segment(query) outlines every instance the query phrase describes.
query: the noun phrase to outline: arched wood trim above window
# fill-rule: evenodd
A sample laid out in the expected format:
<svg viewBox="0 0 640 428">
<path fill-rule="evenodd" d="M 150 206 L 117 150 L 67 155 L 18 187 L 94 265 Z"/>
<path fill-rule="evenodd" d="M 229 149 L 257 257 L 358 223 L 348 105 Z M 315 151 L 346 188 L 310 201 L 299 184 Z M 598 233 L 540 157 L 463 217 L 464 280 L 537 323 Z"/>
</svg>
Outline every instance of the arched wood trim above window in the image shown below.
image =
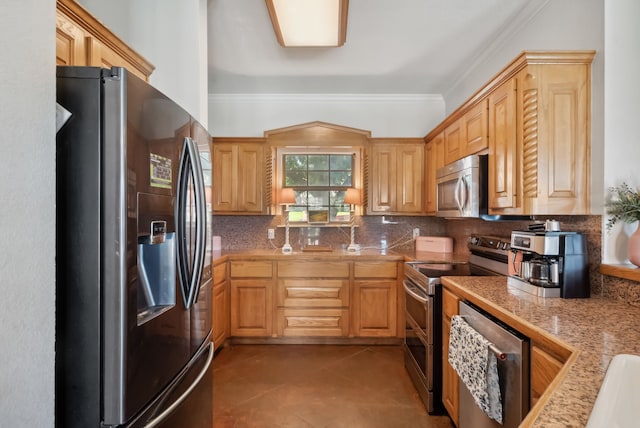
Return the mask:
<svg viewBox="0 0 640 428">
<path fill-rule="evenodd" d="M 355 208 L 357 213 L 361 213 L 367 199 L 364 173 L 366 152 L 370 143 L 371 135 L 370 131 L 317 121 L 265 131 L 263 136 L 271 150 L 271 163 L 273 167 L 270 193 L 271 198 L 272 212 L 276 213 L 280 211 L 278 206 L 277 193 L 282 185 L 282 162 L 279 158 L 284 152 L 309 153 L 343 153 L 347 150 L 351 151 L 356 158 L 357 165 L 354 166 L 354 175 L 353 180 L 354 186 L 363 191 L 363 204 Z"/>
</svg>

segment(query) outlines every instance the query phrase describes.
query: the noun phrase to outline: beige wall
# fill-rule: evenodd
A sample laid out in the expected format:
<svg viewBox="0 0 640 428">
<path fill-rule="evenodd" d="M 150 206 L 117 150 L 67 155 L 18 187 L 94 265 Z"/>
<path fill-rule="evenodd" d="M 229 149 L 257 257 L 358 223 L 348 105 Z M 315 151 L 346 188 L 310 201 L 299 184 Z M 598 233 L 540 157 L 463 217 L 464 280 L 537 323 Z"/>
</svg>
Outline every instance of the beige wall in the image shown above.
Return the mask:
<svg viewBox="0 0 640 428">
<path fill-rule="evenodd" d="M 55 142 L 54 134 L 55 100 L 55 1 L 7 2 L 0 4 L 0 67 L 4 72 L 0 84 L 0 121 L 2 128 L 0 163 L 0 193 L 3 197 L 0 212 L 0 346 L 0 427 L 54 427 L 54 351 L 55 295 Z"/>
</svg>

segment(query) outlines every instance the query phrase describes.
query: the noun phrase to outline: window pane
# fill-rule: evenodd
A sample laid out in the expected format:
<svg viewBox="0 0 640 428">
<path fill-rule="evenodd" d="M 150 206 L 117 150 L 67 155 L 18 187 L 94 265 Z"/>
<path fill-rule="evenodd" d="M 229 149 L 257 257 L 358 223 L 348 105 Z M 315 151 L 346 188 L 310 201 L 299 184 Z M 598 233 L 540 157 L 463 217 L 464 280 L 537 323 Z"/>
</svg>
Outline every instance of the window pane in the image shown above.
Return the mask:
<svg viewBox="0 0 640 428">
<path fill-rule="evenodd" d="M 298 170 L 306 171 L 307 167 L 307 155 L 285 155 L 285 169 L 289 171 Z"/>
<path fill-rule="evenodd" d="M 308 177 L 309 182 L 308 183 L 309 186 L 329 186 L 329 174 L 327 171 L 321 172 L 311 172 L 310 170 Z"/>
<path fill-rule="evenodd" d="M 289 221 L 292 222 L 307 222 L 307 211 L 305 207 L 291 206 L 289 212 Z"/>
<path fill-rule="evenodd" d="M 331 167 L 331 170 L 352 170 L 352 155 L 331 155 L 330 163 Z"/>
<path fill-rule="evenodd" d="M 347 222 L 351 221 L 350 220 L 350 213 L 347 205 L 347 208 L 341 207 L 331 207 L 330 212 L 330 221 Z"/>
<path fill-rule="evenodd" d="M 329 169 L 329 155 L 308 155 L 308 167 L 310 171 L 315 170 L 325 170 L 325 171 Z"/>
<path fill-rule="evenodd" d="M 329 191 L 308 191 L 308 205 L 311 207 L 328 207 L 329 203 Z"/>
<path fill-rule="evenodd" d="M 338 186 L 351 187 L 351 171 L 330 171 L 330 186 Z"/>
<path fill-rule="evenodd" d="M 307 186 L 307 176 L 306 171 L 302 172 L 291 171 L 287 171 L 285 177 L 285 186 L 289 187 L 300 186 Z"/>
</svg>

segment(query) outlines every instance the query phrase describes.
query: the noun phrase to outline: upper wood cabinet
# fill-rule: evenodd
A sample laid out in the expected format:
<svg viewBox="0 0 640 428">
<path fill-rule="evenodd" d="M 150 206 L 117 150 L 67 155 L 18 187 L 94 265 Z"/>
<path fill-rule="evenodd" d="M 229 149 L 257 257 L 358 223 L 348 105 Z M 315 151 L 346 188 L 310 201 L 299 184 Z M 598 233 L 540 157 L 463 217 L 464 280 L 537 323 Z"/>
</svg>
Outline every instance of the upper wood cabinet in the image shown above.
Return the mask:
<svg viewBox="0 0 640 428">
<path fill-rule="evenodd" d="M 369 163 L 369 204 L 367 214 L 408 214 L 413 215 L 423 213 L 423 199 L 424 141 L 419 139 L 372 139 Z"/>
<path fill-rule="evenodd" d="M 444 156 L 445 164 L 451 163 L 466 156 L 480 152 L 488 147 L 487 130 L 487 101 L 486 99 L 473 106 L 457 120 L 448 125 L 444 131 Z"/>
<path fill-rule="evenodd" d="M 268 162 L 265 152 L 264 138 L 213 138 L 213 212 L 220 214 L 266 214 L 265 191 L 265 184 L 267 180 L 265 172 Z"/>
<path fill-rule="evenodd" d="M 436 176 L 437 170 L 445 165 L 444 154 L 444 133 L 440 133 L 431 140 L 426 143 L 425 148 L 425 169 L 424 173 L 425 179 L 425 212 L 429 215 L 435 215 L 437 207 L 437 174 Z"/>
<path fill-rule="evenodd" d="M 488 148 L 489 160 L 489 214 L 548 215 L 574 215 L 590 213 L 590 144 L 591 128 L 590 115 L 591 65 L 595 51 L 552 51 L 548 52 L 523 52 L 474 95 L 424 138 L 427 143 L 444 132 L 445 162 Z"/>
<path fill-rule="evenodd" d="M 56 65 L 98 66 L 103 67 L 121 66 L 147 81 L 154 69 L 153 65 L 127 45 L 78 3 L 72 0 L 57 0 L 56 23 Z"/>
</svg>

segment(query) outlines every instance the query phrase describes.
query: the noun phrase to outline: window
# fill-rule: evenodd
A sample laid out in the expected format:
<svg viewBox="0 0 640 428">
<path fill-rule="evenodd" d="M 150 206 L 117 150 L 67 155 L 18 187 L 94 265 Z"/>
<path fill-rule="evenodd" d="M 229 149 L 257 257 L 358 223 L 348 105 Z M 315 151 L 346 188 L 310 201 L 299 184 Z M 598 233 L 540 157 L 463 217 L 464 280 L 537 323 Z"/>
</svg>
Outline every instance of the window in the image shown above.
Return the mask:
<svg viewBox="0 0 640 428">
<path fill-rule="evenodd" d="M 289 222 L 316 224 L 349 222 L 351 205 L 344 203 L 345 194 L 347 189 L 355 186 L 358 154 L 353 151 L 326 149 L 324 153 L 301 149 L 297 151 L 289 149 L 282 151 L 280 160 L 282 166 L 281 187 L 293 188 L 296 198 L 296 203 L 289 205 Z"/>
</svg>

